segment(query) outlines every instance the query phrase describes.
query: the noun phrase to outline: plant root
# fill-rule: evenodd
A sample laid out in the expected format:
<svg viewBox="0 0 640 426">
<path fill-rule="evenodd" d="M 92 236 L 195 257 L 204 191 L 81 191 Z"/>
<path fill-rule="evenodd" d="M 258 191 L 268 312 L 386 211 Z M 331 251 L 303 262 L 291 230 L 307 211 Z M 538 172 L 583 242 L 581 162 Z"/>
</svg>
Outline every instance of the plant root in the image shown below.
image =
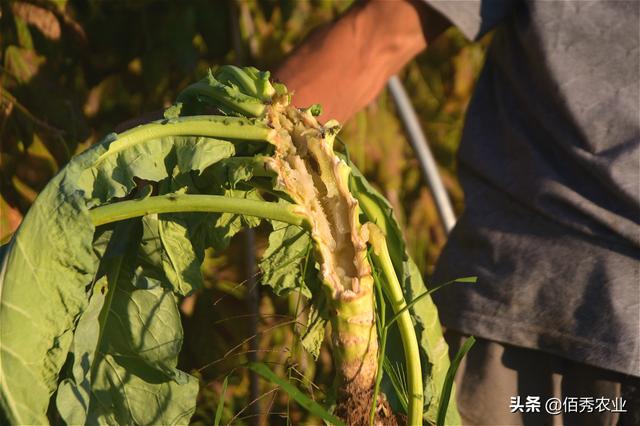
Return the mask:
<svg viewBox="0 0 640 426">
<path fill-rule="evenodd" d="M 373 396 L 373 389 L 368 390 L 354 389 L 349 389 L 348 386 L 339 390 L 339 397 L 335 413 L 339 417 L 344 420 L 347 425 L 352 426 L 370 426 L 370 413 Z M 374 422 L 374 426 L 399 426 L 406 425 L 406 416 L 399 414 L 394 414 L 390 405 L 385 396 L 381 393 L 378 397 Z"/>
</svg>

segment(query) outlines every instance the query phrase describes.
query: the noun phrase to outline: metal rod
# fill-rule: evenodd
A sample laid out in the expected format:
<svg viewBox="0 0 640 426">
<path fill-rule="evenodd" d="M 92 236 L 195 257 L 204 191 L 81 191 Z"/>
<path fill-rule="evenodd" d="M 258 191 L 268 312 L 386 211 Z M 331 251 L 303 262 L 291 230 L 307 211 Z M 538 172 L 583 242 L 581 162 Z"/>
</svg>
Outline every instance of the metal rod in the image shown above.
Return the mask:
<svg viewBox="0 0 640 426">
<path fill-rule="evenodd" d="M 427 183 L 434 197 L 436 205 L 438 211 L 446 232 L 449 233 L 455 224 L 456 220 L 451 201 L 445 189 L 436 164 L 425 135 L 420 125 L 417 115 L 405 90 L 401 82 L 397 76 L 392 76 L 389 80 L 387 84 L 398 110 L 399 115 L 404 125 L 411 144 L 415 152 Z"/>
</svg>

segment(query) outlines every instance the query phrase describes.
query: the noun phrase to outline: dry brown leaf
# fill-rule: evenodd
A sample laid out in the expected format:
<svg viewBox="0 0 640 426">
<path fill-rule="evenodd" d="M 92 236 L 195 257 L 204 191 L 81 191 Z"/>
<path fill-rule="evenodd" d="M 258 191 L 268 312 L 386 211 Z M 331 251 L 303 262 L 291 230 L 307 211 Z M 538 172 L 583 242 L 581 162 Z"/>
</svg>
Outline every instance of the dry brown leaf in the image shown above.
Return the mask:
<svg viewBox="0 0 640 426">
<path fill-rule="evenodd" d="M 54 41 L 60 40 L 61 30 L 60 24 L 54 13 L 50 11 L 32 4 L 22 2 L 18 1 L 14 1 L 11 6 L 13 13 L 23 19 L 26 23 L 35 27 L 47 38 Z"/>
</svg>

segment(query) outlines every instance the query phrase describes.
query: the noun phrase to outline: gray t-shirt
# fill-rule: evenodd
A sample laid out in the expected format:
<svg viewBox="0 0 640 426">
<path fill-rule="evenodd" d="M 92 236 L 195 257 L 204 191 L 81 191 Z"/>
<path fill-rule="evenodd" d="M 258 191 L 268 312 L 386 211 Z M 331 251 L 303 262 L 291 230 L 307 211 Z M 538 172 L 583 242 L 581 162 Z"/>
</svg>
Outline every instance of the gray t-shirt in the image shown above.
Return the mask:
<svg viewBox="0 0 640 426">
<path fill-rule="evenodd" d="M 434 294 L 444 325 L 453 329 L 513 345 L 538 349 L 591 365 L 640 376 L 640 66 L 639 52 L 640 2 L 635 1 L 426 1 L 474 40 L 495 27 L 487 59 L 469 107 L 459 154 L 459 176 L 465 192 L 466 207 L 441 255 L 432 281 L 437 284 L 460 276 L 477 275 L 480 281 L 475 285 L 455 284 Z"/>
</svg>

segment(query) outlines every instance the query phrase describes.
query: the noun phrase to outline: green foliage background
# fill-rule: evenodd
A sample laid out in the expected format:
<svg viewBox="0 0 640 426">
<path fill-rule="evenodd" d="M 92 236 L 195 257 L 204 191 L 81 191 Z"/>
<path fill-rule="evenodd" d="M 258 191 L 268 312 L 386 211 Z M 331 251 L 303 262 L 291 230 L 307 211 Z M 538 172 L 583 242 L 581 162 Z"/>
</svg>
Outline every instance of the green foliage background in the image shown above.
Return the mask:
<svg viewBox="0 0 640 426">
<path fill-rule="evenodd" d="M 180 90 L 203 76 L 209 67 L 232 62 L 272 70 L 314 27 L 331 21 L 351 5 L 351 0 L 199 0 L 179 1 L 143 0 L 0 0 L 0 242 L 8 239 L 39 192 L 67 161 L 123 122 L 170 105 Z M 236 367 L 247 360 L 251 331 L 251 311 L 246 304 L 248 271 L 243 238 L 236 238 L 227 254 L 208 257 L 205 263 L 206 288 L 181 302 L 186 337 L 180 367 L 201 377 L 199 407 L 193 422 L 212 423 L 225 376 L 230 375 L 222 418 L 223 423 L 286 424 L 285 415 L 294 423 L 311 420 L 271 384 L 262 384 L 260 402 L 249 404 L 249 374 Z M 431 196 L 421 179 L 419 168 L 394 110 L 391 97 L 385 91 L 371 104 L 346 124 L 340 136 L 348 145 L 352 160 L 391 202 L 403 228 L 410 252 L 424 274 L 429 274 L 446 237 Z M 483 59 L 487 40 L 470 44 L 457 30 L 451 29 L 404 69 L 401 75 L 421 119 L 457 211 L 463 208 L 462 194 L 455 177 L 455 157 L 466 106 Z M 292 332 L 307 314 L 302 298 L 279 299 L 261 290 L 258 356 L 315 398 L 322 398 L 331 378 L 331 362 L 328 352 L 322 349 L 318 364 L 300 349 Z M 257 232 L 258 251 L 264 250 L 266 240 Z"/>
</svg>

